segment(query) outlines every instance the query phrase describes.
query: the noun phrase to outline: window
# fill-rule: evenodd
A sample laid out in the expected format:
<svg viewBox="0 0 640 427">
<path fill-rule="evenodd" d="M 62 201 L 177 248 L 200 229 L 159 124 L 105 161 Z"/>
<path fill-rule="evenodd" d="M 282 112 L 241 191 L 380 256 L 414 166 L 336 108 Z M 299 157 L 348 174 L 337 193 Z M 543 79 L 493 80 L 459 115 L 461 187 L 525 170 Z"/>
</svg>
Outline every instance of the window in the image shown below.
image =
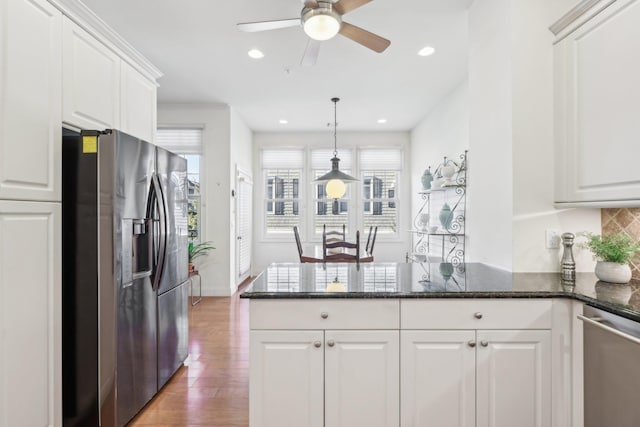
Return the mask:
<svg viewBox="0 0 640 427">
<path fill-rule="evenodd" d="M 291 233 L 293 226 L 300 226 L 300 187 L 304 162 L 304 154 L 303 150 L 265 149 L 262 153 L 262 163 L 265 187 L 265 229 L 267 234 Z"/>
<path fill-rule="evenodd" d="M 349 219 L 348 210 L 350 195 L 350 189 L 351 185 L 347 185 L 347 191 L 344 196 L 337 202 L 326 197 L 326 183 L 313 183 L 314 187 L 314 200 L 313 204 L 315 208 L 313 220 L 313 225 L 314 233 L 318 235 L 321 234 L 325 225 L 329 229 L 341 230 L 344 223 L 347 233 L 349 232 Z M 331 167 L 330 159 L 333 157 L 333 150 L 329 149 L 313 149 L 311 152 L 311 159 L 312 179 L 316 179 L 329 171 Z M 352 158 L 351 151 L 344 150 L 339 152 L 340 164 L 340 170 L 351 175 L 352 165 Z"/>
<path fill-rule="evenodd" d="M 201 160 L 202 130 L 197 128 L 159 128 L 156 134 L 156 145 L 180 155 L 187 160 L 187 188 L 188 210 L 187 230 L 190 243 L 200 243 L 202 234 L 201 226 L 202 210 L 201 171 Z"/>
<path fill-rule="evenodd" d="M 396 197 L 402 164 L 402 153 L 400 149 L 364 149 L 359 152 L 360 172 L 362 182 L 363 214 L 362 222 L 364 231 L 371 226 L 378 226 L 378 233 L 398 233 L 398 201 Z"/>
</svg>

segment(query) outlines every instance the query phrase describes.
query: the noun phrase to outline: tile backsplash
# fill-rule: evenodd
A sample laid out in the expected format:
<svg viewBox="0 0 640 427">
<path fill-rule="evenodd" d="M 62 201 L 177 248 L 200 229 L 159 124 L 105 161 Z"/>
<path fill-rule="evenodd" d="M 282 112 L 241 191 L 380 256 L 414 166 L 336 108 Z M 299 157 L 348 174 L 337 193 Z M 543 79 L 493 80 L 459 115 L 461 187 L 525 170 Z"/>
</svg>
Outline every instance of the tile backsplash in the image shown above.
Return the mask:
<svg viewBox="0 0 640 427">
<path fill-rule="evenodd" d="M 640 208 L 612 208 L 610 209 L 602 209 L 601 214 L 602 234 L 624 233 L 630 236 L 636 241 L 640 241 Z M 638 254 L 632 259 L 631 264 L 632 274 L 634 279 L 640 279 L 640 254 Z"/>
</svg>

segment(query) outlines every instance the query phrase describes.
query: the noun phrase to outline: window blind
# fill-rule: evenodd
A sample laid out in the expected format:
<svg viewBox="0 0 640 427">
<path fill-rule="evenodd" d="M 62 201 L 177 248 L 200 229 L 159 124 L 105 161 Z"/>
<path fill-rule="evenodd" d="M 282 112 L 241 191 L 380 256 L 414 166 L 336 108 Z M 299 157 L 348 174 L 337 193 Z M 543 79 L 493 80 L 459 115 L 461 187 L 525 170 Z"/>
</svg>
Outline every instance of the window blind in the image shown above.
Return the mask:
<svg viewBox="0 0 640 427">
<path fill-rule="evenodd" d="M 302 169 L 304 166 L 304 151 L 295 149 L 266 149 L 262 151 L 262 165 L 263 169 Z"/>
<path fill-rule="evenodd" d="M 196 128 L 159 128 L 156 132 L 156 137 L 155 144 L 170 151 L 182 154 L 200 154 L 202 151 L 202 129 Z"/>
<path fill-rule="evenodd" d="M 331 168 L 331 159 L 333 156 L 333 149 L 313 149 L 311 152 L 311 168 L 314 170 L 325 170 L 329 171 Z M 340 150 L 337 157 L 341 160 L 339 165 L 341 170 L 352 170 L 352 152 L 349 150 Z"/>
<path fill-rule="evenodd" d="M 399 149 L 362 149 L 359 156 L 360 162 L 360 170 L 402 170 L 402 151 Z"/>
</svg>

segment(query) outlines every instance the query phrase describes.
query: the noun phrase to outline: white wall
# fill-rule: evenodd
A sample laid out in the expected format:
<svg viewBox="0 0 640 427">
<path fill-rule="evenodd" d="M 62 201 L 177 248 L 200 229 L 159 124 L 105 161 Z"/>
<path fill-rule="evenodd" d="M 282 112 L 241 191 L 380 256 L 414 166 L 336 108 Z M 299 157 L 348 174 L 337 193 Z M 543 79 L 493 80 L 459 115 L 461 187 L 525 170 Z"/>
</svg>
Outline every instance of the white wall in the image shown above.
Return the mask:
<svg viewBox="0 0 640 427">
<path fill-rule="evenodd" d="M 483 0 L 474 2 L 469 10 L 469 111 L 470 119 L 467 213 L 467 252 L 469 261 L 485 263 L 510 270 L 512 266 L 512 216 L 513 212 L 512 125 L 511 101 L 512 97 L 511 40 L 512 23 L 510 18 L 511 0 Z"/>
<path fill-rule="evenodd" d="M 554 174 L 553 99 L 553 34 L 546 28 L 575 5 L 576 0 L 528 0 L 519 2 L 517 7 L 512 7 L 513 37 L 512 67 L 513 71 L 513 165 L 514 172 L 513 187 L 513 271 L 558 271 L 562 250 L 545 249 L 545 229 L 554 229 L 560 232 L 589 230 L 596 233 L 600 233 L 600 209 L 577 209 L 557 210 L 553 208 Z M 592 271 L 594 262 L 589 252 L 575 247 L 577 270 Z"/>
<path fill-rule="evenodd" d="M 422 190 L 421 177 L 425 169 L 430 165 L 432 173 L 445 156 L 457 161 L 458 156 L 468 149 L 469 143 L 469 116 L 468 83 L 466 78 L 432 110 L 411 132 L 411 152 L 410 165 L 412 189 L 412 213 L 418 212 L 423 202 L 418 192 Z"/>
<path fill-rule="evenodd" d="M 212 241 L 216 249 L 204 260 L 197 264 L 202 279 L 203 295 L 230 295 L 233 281 L 229 269 L 232 248 L 229 235 L 231 193 L 230 138 L 230 109 L 227 105 L 169 104 L 158 104 L 158 122 L 160 126 L 186 126 L 190 125 L 203 128 L 203 160 L 201 164 L 202 174 L 201 190 L 203 194 L 203 205 L 204 219 L 202 225 L 203 240 Z"/>
<path fill-rule="evenodd" d="M 545 229 L 554 229 L 560 232 L 585 230 L 600 232 L 600 210 L 578 209 L 557 211 L 553 206 L 553 118 L 552 35 L 547 27 L 574 5 L 576 0 L 484 0 L 474 2 L 469 11 L 470 52 L 469 57 L 470 151 L 468 214 L 468 252 L 470 260 L 484 262 L 515 271 L 558 271 L 561 251 L 545 249 Z M 587 252 L 574 248 L 578 270 L 588 271 L 593 269 L 593 262 Z"/>
<path fill-rule="evenodd" d="M 264 204 L 264 185 L 260 161 L 260 150 L 265 147 L 288 147 L 333 148 L 333 132 L 292 132 L 286 133 L 256 132 L 253 137 L 254 221 L 253 246 L 253 271 L 259 272 L 272 262 L 298 262 L 298 255 L 293 234 L 278 241 L 265 239 L 263 217 L 260 209 Z M 387 146 L 403 147 L 405 165 L 410 165 L 410 134 L 406 132 L 338 132 L 338 153 L 342 150 L 357 147 L 361 148 Z M 406 253 L 409 249 L 409 232 L 401 232 L 399 239 L 385 240 L 384 236 L 378 234 L 375 247 L 375 260 L 382 262 L 387 261 L 404 262 Z M 400 208 L 400 231 L 409 230 L 411 214 L 411 179 L 409 167 L 404 167 L 402 173 L 402 188 L 398 190 L 399 204 L 407 208 Z M 305 251 L 312 251 L 314 244 L 321 244 L 320 240 L 315 241 L 302 234 L 301 238 Z M 356 195 L 361 194 L 360 184 L 355 182 L 356 190 L 352 193 Z M 357 197 L 353 206 L 357 213 L 359 206 Z M 361 231 L 361 245 L 363 231 L 362 224 L 357 224 L 357 228 Z M 329 158 L 327 158 L 327 171 L 331 167 Z"/>
<path fill-rule="evenodd" d="M 253 154 L 252 145 L 253 133 L 246 125 L 235 109 L 231 108 L 230 113 L 230 184 L 232 189 L 237 191 L 236 186 L 237 171 L 240 170 L 247 174 L 251 175 L 253 160 Z M 235 292 L 239 283 L 238 275 L 236 239 L 236 204 L 234 199 L 231 199 L 230 208 L 230 217 L 229 238 L 231 243 L 230 258 L 229 263 L 231 283 L 231 293 Z M 252 276 L 256 273 L 252 271 Z"/>
</svg>

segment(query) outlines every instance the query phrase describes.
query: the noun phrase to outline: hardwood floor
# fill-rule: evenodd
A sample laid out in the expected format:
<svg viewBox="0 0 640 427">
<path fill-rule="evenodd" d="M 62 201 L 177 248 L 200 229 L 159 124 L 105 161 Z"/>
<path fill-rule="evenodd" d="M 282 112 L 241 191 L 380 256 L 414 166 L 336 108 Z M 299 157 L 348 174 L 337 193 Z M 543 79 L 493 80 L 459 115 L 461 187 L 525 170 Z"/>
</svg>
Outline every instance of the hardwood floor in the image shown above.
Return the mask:
<svg viewBox="0 0 640 427">
<path fill-rule="evenodd" d="M 248 427 L 249 405 L 249 301 L 240 299 L 237 292 L 233 297 L 204 297 L 201 303 L 190 309 L 189 357 L 186 363 L 160 392 L 132 421 L 129 426 L 183 427 L 194 426 L 227 427 Z"/>
</svg>

